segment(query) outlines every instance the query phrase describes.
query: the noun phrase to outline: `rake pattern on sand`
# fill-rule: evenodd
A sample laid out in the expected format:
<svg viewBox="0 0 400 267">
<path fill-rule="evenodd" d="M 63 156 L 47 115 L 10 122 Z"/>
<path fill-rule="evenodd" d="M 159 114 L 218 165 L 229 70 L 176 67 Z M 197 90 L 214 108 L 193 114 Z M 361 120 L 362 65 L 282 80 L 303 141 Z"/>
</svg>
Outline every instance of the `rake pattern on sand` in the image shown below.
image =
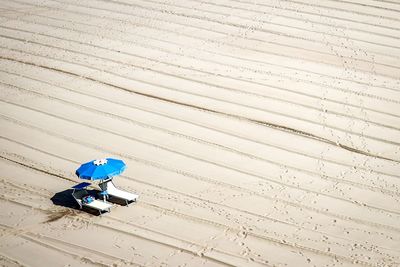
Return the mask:
<svg viewBox="0 0 400 267">
<path fill-rule="evenodd" d="M 390 1 L 329 0 L 317 1 L 267 1 L 256 3 L 246 0 L 185 1 L 99 0 L 81 1 L 65 0 L 33 1 L 0 2 L 0 162 L 1 175 L 0 263 L 11 266 L 37 265 L 38 255 L 46 255 L 46 265 L 133 266 L 393 266 L 400 264 L 400 44 L 400 4 Z M 73 172 L 78 164 L 101 154 L 123 158 L 131 170 L 121 177 L 118 184 L 143 196 L 130 210 L 119 207 L 101 219 L 68 207 L 55 205 L 50 200 L 55 193 L 71 186 L 75 182 Z"/>
</svg>

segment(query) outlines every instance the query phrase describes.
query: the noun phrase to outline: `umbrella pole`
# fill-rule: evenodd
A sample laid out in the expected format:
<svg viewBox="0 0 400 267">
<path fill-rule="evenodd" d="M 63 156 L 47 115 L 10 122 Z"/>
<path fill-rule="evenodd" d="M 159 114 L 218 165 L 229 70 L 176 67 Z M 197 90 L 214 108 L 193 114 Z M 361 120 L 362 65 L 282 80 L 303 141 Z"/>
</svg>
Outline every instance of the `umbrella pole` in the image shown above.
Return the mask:
<svg viewBox="0 0 400 267">
<path fill-rule="evenodd" d="M 103 189 L 102 188 L 103 202 L 106 202 L 106 196 Z M 101 183 L 105 182 L 103 181 L 105 180 L 101 179 Z"/>
<path fill-rule="evenodd" d="M 102 190 L 101 194 L 103 197 L 103 202 L 106 202 L 107 194 L 107 192 L 106 194 L 107 190 L 103 190 L 103 188 L 101 188 Z M 101 179 L 101 183 L 104 183 L 104 179 Z"/>
</svg>

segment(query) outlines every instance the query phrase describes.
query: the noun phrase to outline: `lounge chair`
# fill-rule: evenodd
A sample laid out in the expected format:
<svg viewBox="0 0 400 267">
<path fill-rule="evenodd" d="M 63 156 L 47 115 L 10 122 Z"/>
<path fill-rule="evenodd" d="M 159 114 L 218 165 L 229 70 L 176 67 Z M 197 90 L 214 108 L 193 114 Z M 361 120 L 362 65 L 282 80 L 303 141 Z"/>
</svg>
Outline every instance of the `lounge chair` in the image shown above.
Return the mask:
<svg viewBox="0 0 400 267">
<path fill-rule="evenodd" d="M 118 198 L 126 202 L 126 205 L 129 205 L 130 202 L 136 202 L 138 197 L 140 197 L 138 195 L 125 191 L 118 189 L 112 181 L 113 180 L 109 179 L 99 184 L 99 185 L 102 190 L 107 192 L 108 196 Z"/>
<path fill-rule="evenodd" d="M 91 184 L 86 182 L 84 182 L 79 184 L 72 187 L 73 190 L 72 195 L 78 204 L 81 209 L 84 207 L 88 207 L 93 209 L 98 210 L 100 215 L 104 212 L 110 212 L 112 205 L 111 203 L 105 201 L 101 201 L 93 198 L 89 203 L 89 201 L 85 201 L 85 197 L 91 196 L 90 195 L 86 189 Z"/>
</svg>

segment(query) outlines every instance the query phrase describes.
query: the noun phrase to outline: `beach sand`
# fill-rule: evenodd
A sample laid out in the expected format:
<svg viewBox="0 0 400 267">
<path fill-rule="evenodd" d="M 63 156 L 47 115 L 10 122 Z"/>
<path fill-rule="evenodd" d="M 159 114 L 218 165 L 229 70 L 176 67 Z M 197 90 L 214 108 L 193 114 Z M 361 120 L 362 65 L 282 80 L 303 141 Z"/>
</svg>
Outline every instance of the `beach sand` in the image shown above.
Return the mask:
<svg viewBox="0 0 400 267">
<path fill-rule="evenodd" d="M 400 266 L 400 2 L 370 0 L 322 1 L 178 0 L 114 0 L 19 0 L 0 2 L 0 266 L 338 266 Z M 103 157 L 119 158 L 127 163 L 127 171 L 114 179 L 117 186 L 140 196 L 138 202 L 125 207 L 114 203 L 110 213 L 98 216 L 74 206 L 70 188 L 80 181 L 74 171 L 84 162 Z M 99 189 L 94 182 L 91 189 Z"/>
</svg>

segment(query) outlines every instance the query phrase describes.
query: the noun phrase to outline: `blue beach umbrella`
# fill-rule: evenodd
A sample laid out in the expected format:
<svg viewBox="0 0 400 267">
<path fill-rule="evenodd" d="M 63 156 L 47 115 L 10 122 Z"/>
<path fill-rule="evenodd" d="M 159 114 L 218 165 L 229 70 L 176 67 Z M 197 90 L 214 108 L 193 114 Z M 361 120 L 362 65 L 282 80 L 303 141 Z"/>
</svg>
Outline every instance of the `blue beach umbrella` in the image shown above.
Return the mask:
<svg viewBox="0 0 400 267">
<path fill-rule="evenodd" d="M 88 162 L 83 164 L 76 170 L 76 174 L 79 178 L 89 180 L 103 180 L 120 174 L 124 171 L 126 167 L 125 163 L 121 160 L 110 158 L 104 159 L 99 159 Z"/>
</svg>

